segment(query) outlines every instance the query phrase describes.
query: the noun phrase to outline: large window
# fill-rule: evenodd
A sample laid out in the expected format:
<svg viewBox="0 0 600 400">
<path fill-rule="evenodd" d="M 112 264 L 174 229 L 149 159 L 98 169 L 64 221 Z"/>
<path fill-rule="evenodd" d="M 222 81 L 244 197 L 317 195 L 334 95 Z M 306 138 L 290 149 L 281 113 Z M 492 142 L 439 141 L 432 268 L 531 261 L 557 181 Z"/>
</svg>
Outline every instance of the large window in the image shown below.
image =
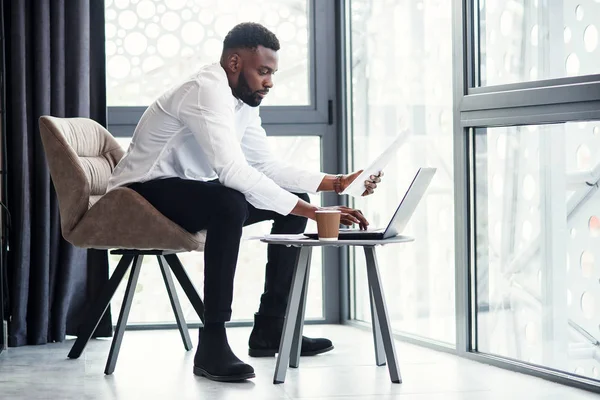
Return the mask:
<svg viewBox="0 0 600 400">
<path fill-rule="evenodd" d="M 393 327 L 397 331 L 449 343 L 455 341 L 454 290 L 454 267 L 452 113 L 452 79 L 451 4 L 447 1 L 425 1 L 352 0 L 349 7 L 351 20 L 350 54 L 352 95 L 351 134 L 353 168 L 358 169 L 368 164 L 404 129 L 409 129 L 410 135 L 386 170 L 384 179 L 374 196 L 356 200 L 355 204 L 370 220 L 372 227 L 380 227 L 390 218 L 419 167 L 430 166 L 437 167 L 437 172 L 426 195 L 403 233 L 416 237 L 415 243 L 378 248 L 377 252 Z M 360 320 L 371 321 L 363 253 L 358 251 L 354 256 L 355 317 Z"/>
<path fill-rule="evenodd" d="M 112 106 L 139 106 L 148 105 L 168 87 L 175 84 L 202 66 L 219 60 L 225 35 L 237 22 L 250 21 L 261 23 L 271 28 L 281 41 L 280 70 L 276 75 L 276 88 L 265 100 L 264 105 L 311 105 L 309 78 L 309 9 L 307 0 L 168 0 L 164 1 L 142 0 L 106 0 L 106 37 L 108 104 Z"/>
<path fill-rule="evenodd" d="M 107 0 L 107 42 L 109 105 L 109 125 L 125 146 L 143 109 L 158 94 L 205 63 L 216 61 L 224 34 L 234 23 L 250 20 L 261 22 L 280 36 L 282 46 L 278 78 L 269 103 L 260 112 L 273 146 L 284 157 L 309 168 L 338 173 L 338 151 L 347 145 L 348 168 L 356 171 L 367 164 L 404 130 L 411 132 L 388 167 L 375 195 L 350 201 L 369 218 L 372 227 L 380 227 L 389 219 L 419 167 L 436 167 L 438 172 L 403 233 L 417 239 L 411 243 L 376 249 L 393 330 L 398 334 L 440 349 L 451 348 L 465 357 L 596 390 L 600 389 L 600 250 L 597 242 L 600 237 L 600 168 L 597 157 L 600 153 L 600 2 L 596 0 L 340 0 L 243 0 Z M 371 322 L 363 253 L 350 251 L 349 307 L 343 310 L 345 270 L 337 267 L 341 251 L 329 247 L 313 260 L 307 316 L 336 323 L 347 311 L 353 319 Z M 266 248 L 259 242 L 244 242 L 240 253 L 233 308 L 234 320 L 249 320 L 257 307 L 263 283 Z M 160 275 L 155 265 L 148 265 L 137 289 L 137 306 L 132 309 L 132 322 L 153 323 L 173 320 Z M 198 288 L 202 287 L 203 255 L 191 253 L 181 256 Z M 331 194 L 311 198 L 315 204 L 339 204 L 339 197 Z M 244 230 L 247 236 L 268 232 L 268 222 Z M 335 118 L 346 113 L 347 137 L 336 136 L 342 126 Z M 340 110 L 337 94 L 341 86 L 347 109 Z M 188 319 L 196 318 L 187 302 L 183 302 Z M 346 65 L 336 65 L 336 56 L 342 54 Z M 336 49 L 336 34 L 345 35 Z"/>
<path fill-rule="evenodd" d="M 108 121 L 118 135 L 129 136 L 134 132 L 131 125 L 135 125 L 146 107 L 167 89 L 190 76 L 203 65 L 219 62 L 223 40 L 229 30 L 238 23 L 250 21 L 261 23 L 277 35 L 281 45 L 279 56 L 279 69 L 274 77 L 274 87 L 263 103 L 261 115 L 265 124 L 327 124 L 331 121 L 330 106 L 335 98 L 335 79 L 330 79 L 335 70 L 334 12 L 333 2 L 308 0 L 106 0 L 106 36 Z"/>
<path fill-rule="evenodd" d="M 598 240 L 600 229 L 598 183 L 600 179 L 600 165 L 597 157 L 600 153 L 600 122 L 572 122 L 567 124 L 525 126 L 479 129 L 475 130 L 477 251 L 477 316 L 478 350 L 595 378 L 600 378 L 600 359 L 598 351 L 600 310 L 600 275 L 597 263 L 600 258 Z"/>
<path fill-rule="evenodd" d="M 430 339 L 455 344 L 458 354 L 493 364 L 597 389 L 600 378 L 599 275 L 597 243 L 600 230 L 597 157 L 600 147 L 600 64 L 598 36 L 600 9 L 598 0 L 558 1 L 489 0 L 423 1 L 347 0 L 347 10 L 351 109 L 350 116 L 351 160 L 354 170 L 366 164 L 407 127 L 411 133 L 389 167 L 376 195 L 354 201 L 377 227 L 389 218 L 418 166 L 435 166 L 439 171 L 404 233 L 416 237 L 415 243 L 379 248 L 380 267 L 394 331 L 437 347 Z M 355 253 L 352 286 L 354 318 L 370 322 L 363 254 Z"/>
<path fill-rule="evenodd" d="M 598 186 L 600 177 L 598 158 L 600 143 L 600 72 L 598 40 L 599 2 L 594 0 L 504 1 L 479 0 L 459 2 L 463 10 L 455 9 L 454 47 L 458 53 L 454 63 L 455 98 L 458 102 L 454 120 L 457 288 L 457 350 L 473 358 L 571 383 L 576 382 L 598 390 L 600 377 L 600 334 L 598 307 L 600 295 L 597 243 L 600 230 Z"/>
<path fill-rule="evenodd" d="M 593 0 L 561 0 L 555 1 L 533 0 L 479 0 L 479 48 L 481 84 L 485 86 L 544 79 L 600 73 L 600 59 L 598 51 L 600 20 L 600 2 Z"/>
</svg>

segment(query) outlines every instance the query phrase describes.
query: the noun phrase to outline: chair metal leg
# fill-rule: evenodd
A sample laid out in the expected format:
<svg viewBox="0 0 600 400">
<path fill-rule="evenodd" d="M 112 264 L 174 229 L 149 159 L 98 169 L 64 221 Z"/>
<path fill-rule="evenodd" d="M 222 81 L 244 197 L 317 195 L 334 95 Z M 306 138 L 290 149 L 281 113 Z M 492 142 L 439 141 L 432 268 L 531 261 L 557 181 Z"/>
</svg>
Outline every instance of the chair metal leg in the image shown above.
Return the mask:
<svg viewBox="0 0 600 400">
<path fill-rule="evenodd" d="M 305 276 L 301 294 L 299 310 L 296 320 L 291 349 L 289 366 L 296 369 L 299 365 L 301 352 L 302 334 L 303 330 L 307 297 L 307 291 L 309 282 L 312 247 L 307 246 L 306 248 L 308 253 L 307 255 Z"/>
<path fill-rule="evenodd" d="M 307 260 L 310 250 L 303 246 L 298 254 L 290 291 L 286 312 L 278 356 L 274 375 L 273 384 L 284 383 L 289 362 L 293 336 L 297 321 L 303 288 L 305 282 L 307 265 Z"/>
<path fill-rule="evenodd" d="M 372 291 L 369 284 L 369 293 L 371 313 L 372 325 L 372 330 L 374 342 L 375 356 L 377 366 L 382 366 L 386 364 L 385 352 L 383 342 L 379 321 L 376 308 L 374 302 Z"/>
<path fill-rule="evenodd" d="M 176 254 L 169 254 L 164 256 L 165 260 L 166 260 L 189 300 L 203 323 L 204 323 L 204 305 L 196 289 L 190 279 Z"/>
<path fill-rule="evenodd" d="M 393 383 L 401 383 L 401 376 L 397 361 L 395 346 L 392 334 L 391 326 L 384 297 L 374 246 L 364 246 L 364 250 L 366 258 L 366 263 L 368 282 L 370 287 L 369 289 L 373 296 L 376 314 L 378 318 L 390 376 Z"/>
<path fill-rule="evenodd" d="M 175 316 L 177 325 L 181 335 L 186 351 L 188 351 L 193 348 L 187 325 L 180 304 L 170 270 L 164 256 L 157 256 L 158 261 L 163 278 L 164 279 L 170 302 Z"/>
<path fill-rule="evenodd" d="M 134 257 L 133 255 L 123 255 L 120 260 L 115 270 L 89 311 L 87 319 L 79 332 L 76 340 L 68 355 L 69 358 L 74 359 L 78 358 L 82 353 L 107 309 L 113 296 L 126 273 Z"/>
<path fill-rule="evenodd" d="M 131 308 L 136 286 L 139 276 L 144 255 L 137 255 L 134 259 L 126 289 L 122 305 L 111 346 L 105 370 L 105 375 L 111 375 L 114 371 L 119 352 L 129 313 Z"/>
</svg>

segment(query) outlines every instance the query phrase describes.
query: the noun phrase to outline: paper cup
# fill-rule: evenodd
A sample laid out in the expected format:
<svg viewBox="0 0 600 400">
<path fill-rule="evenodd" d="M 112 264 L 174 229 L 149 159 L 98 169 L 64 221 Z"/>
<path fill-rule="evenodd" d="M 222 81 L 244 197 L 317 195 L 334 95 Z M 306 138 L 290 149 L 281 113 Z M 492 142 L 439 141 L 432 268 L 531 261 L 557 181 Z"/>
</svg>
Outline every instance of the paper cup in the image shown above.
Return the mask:
<svg viewBox="0 0 600 400">
<path fill-rule="evenodd" d="M 317 210 L 316 213 L 316 217 L 318 236 L 319 240 L 328 241 L 334 241 L 338 240 L 339 234 L 339 229 L 341 214 L 340 210 Z"/>
</svg>

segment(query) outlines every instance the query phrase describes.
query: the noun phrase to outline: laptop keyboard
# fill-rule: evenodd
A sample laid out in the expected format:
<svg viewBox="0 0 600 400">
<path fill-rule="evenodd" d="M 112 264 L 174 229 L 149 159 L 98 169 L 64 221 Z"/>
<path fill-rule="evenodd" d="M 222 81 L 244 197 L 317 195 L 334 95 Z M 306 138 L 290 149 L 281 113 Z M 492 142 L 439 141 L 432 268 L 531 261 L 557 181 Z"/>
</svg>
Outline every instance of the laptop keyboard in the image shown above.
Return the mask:
<svg viewBox="0 0 600 400">
<path fill-rule="evenodd" d="M 374 229 L 360 230 L 360 228 L 351 228 L 347 229 L 340 229 L 340 234 L 347 233 L 382 233 L 386 230 L 384 229 Z"/>
</svg>

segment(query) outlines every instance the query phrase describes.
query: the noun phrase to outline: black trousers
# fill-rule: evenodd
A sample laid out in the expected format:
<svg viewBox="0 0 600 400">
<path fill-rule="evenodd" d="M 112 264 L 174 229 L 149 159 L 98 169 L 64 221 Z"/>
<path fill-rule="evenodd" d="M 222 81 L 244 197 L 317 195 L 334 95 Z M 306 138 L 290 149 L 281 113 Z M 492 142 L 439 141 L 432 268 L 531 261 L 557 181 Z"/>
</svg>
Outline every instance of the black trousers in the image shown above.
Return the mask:
<svg viewBox="0 0 600 400">
<path fill-rule="evenodd" d="M 294 234 L 304 232 L 307 222 L 306 218 L 292 215 L 283 216 L 273 211 L 258 209 L 247 202 L 243 194 L 216 181 L 205 182 L 175 178 L 169 178 L 139 183 L 135 183 L 129 186 L 144 197 L 161 213 L 188 231 L 193 233 L 207 229 L 206 241 L 204 249 L 205 271 L 204 290 L 205 322 L 224 322 L 230 320 L 234 278 L 243 226 L 267 220 L 273 220 L 271 234 Z M 261 297 L 259 314 L 270 316 L 284 317 L 295 263 L 299 249 L 292 247 L 268 245 L 264 292 Z M 309 202 L 308 194 L 297 194 L 299 198 Z"/>
</svg>

